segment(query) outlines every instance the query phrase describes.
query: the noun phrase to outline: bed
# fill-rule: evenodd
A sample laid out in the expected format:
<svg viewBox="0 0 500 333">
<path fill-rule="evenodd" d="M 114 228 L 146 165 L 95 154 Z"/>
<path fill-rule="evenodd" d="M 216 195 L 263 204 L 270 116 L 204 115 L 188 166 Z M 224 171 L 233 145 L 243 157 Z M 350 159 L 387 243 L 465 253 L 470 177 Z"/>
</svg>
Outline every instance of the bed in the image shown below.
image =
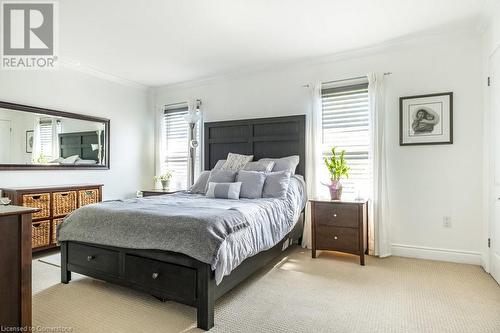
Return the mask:
<svg viewBox="0 0 500 333">
<path fill-rule="evenodd" d="M 253 273 L 283 253 L 291 245 L 300 241 L 303 228 L 303 211 L 297 209 L 300 195 L 304 196 L 305 186 L 300 183 L 305 171 L 305 116 L 289 116 L 291 117 L 268 118 L 206 123 L 204 127 L 204 153 L 205 169 L 212 169 L 218 160 L 225 158 L 229 152 L 254 155 L 254 160 L 266 157 L 278 158 L 293 155 L 300 155 L 300 160 L 293 183 L 297 190 L 290 191 L 285 200 L 277 199 L 240 200 L 228 210 L 227 201 L 208 199 L 200 195 L 180 193 L 121 202 L 105 203 L 77 211 L 69 217 L 76 222 L 62 224 L 61 230 L 85 220 L 95 233 L 72 233 L 67 231 L 61 241 L 61 283 L 69 283 L 73 272 L 147 292 L 162 300 L 170 300 L 197 307 L 197 327 L 207 330 L 214 326 L 214 305 L 216 300 Z M 259 246 L 259 252 L 246 245 L 245 240 L 250 238 L 265 227 L 271 228 L 273 232 L 268 232 L 275 240 L 265 240 Z M 239 247 L 248 249 L 240 258 L 229 252 Z M 133 232 L 140 225 L 146 225 L 149 231 L 145 233 Z M 105 235 L 114 232 L 117 236 L 111 239 Z M 123 223 L 111 224 L 121 216 Z M 162 216 L 168 206 L 169 217 Z M 166 218 L 170 218 L 169 223 L 160 223 Z M 78 218 L 78 214 L 86 214 L 85 218 Z M 247 221 L 258 221 L 245 226 Z M 203 217 L 203 224 L 196 220 Z M 279 216 L 285 216 L 282 221 Z M 223 223 L 217 220 L 223 218 Z M 175 228 L 166 230 L 161 228 Z"/>
</svg>

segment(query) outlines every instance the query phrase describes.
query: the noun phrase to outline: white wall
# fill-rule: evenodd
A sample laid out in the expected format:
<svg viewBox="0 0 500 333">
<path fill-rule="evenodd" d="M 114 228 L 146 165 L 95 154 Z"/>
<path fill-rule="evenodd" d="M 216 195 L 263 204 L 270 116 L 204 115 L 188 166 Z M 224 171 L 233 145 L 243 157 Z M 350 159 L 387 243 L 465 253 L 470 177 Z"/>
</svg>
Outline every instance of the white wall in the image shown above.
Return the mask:
<svg viewBox="0 0 500 333">
<path fill-rule="evenodd" d="M 136 88 L 104 80 L 79 72 L 62 68 L 57 71 L 0 71 L 0 100 L 102 117 L 109 118 L 111 131 L 110 170 L 36 171 L 0 171 L 0 187 L 33 186 L 84 183 L 104 183 L 103 194 L 104 199 L 133 197 L 138 189 L 152 186 L 153 166 L 153 119 L 149 106 L 147 92 Z"/>
<path fill-rule="evenodd" d="M 154 92 L 155 106 L 195 98 L 202 98 L 205 121 L 211 121 L 304 114 L 309 106 L 308 90 L 301 85 L 319 80 L 324 81 L 361 76 L 371 71 L 394 73 L 386 80 L 387 96 L 387 123 L 389 191 L 393 224 L 391 230 L 394 254 L 475 263 L 480 263 L 483 216 L 482 155 L 483 105 L 481 85 L 481 45 L 479 36 L 473 31 L 457 31 L 454 35 L 433 36 L 361 52 L 359 51 L 314 63 L 303 64 L 230 78 L 158 88 Z M 399 113 L 398 98 L 402 96 L 454 91 L 454 145 L 399 147 Z M 442 221 L 445 215 L 452 217 L 452 228 L 443 228 Z"/>
</svg>

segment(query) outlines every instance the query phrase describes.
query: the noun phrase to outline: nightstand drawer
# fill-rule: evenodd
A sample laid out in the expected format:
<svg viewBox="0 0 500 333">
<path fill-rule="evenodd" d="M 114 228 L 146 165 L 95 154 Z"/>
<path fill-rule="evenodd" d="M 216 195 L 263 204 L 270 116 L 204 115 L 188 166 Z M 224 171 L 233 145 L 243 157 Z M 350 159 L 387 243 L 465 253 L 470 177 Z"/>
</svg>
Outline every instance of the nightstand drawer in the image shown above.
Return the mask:
<svg viewBox="0 0 500 333">
<path fill-rule="evenodd" d="M 358 254 L 360 250 L 359 241 L 359 233 L 358 229 L 320 225 L 316 226 L 316 245 L 317 249 L 330 250 L 334 250 Z"/>
<path fill-rule="evenodd" d="M 315 205 L 315 220 L 317 225 L 326 225 L 344 227 L 355 228 L 359 228 L 358 209 L 357 205 L 344 204 L 338 203 L 328 203 L 316 202 Z"/>
</svg>

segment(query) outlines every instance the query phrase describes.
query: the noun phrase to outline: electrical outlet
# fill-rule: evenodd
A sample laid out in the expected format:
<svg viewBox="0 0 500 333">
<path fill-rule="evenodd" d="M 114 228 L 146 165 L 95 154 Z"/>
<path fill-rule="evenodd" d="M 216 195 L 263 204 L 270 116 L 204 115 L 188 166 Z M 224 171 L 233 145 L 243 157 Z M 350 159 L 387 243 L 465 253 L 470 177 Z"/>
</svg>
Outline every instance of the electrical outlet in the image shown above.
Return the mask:
<svg viewBox="0 0 500 333">
<path fill-rule="evenodd" d="M 443 219 L 443 226 L 449 228 L 451 228 L 452 224 L 451 221 L 451 217 L 449 216 L 444 216 Z"/>
</svg>

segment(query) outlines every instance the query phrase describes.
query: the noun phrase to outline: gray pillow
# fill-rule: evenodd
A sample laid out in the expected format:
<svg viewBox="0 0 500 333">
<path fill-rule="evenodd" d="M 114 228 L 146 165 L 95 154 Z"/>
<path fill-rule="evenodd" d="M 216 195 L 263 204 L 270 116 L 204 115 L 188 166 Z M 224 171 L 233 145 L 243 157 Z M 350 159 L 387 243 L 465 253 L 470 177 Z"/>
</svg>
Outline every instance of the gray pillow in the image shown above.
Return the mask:
<svg viewBox="0 0 500 333">
<path fill-rule="evenodd" d="M 287 192 L 289 185 L 290 181 L 291 173 L 287 171 L 281 171 L 277 172 L 267 173 L 263 189 L 262 197 L 267 198 L 284 198 Z"/>
<path fill-rule="evenodd" d="M 204 194 L 207 187 L 207 185 L 208 179 L 210 175 L 210 171 L 203 171 L 199 176 L 195 184 L 193 184 L 189 190 L 191 193 Z"/>
<path fill-rule="evenodd" d="M 272 172 L 285 171 L 289 171 L 292 175 L 295 174 L 295 171 L 298 164 L 299 164 L 300 158 L 298 155 L 292 155 L 294 156 L 290 156 L 282 158 L 277 159 L 271 158 L 265 158 L 258 160 L 261 161 L 274 161 L 275 163 L 274 168 L 273 166 Z"/>
<path fill-rule="evenodd" d="M 275 162 L 270 160 L 264 160 L 266 161 L 259 160 L 261 161 L 248 162 L 243 168 L 243 170 L 250 171 L 271 172 L 275 164 Z"/>
<path fill-rule="evenodd" d="M 214 170 L 218 170 L 222 169 L 222 167 L 226 162 L 225 158 L 224 160 L 218 160 L 216 164 L 213 168 L 212 171 Z"/>
<path fill-rule="evenodd" d="M 212 198 L 235 199 L 239 199 L 241 186 L 241 182 L 225 183 L 219 183 L 209 182 L 208 187 L 206 194 L 207 197 Z"/>
<path fill-rule="evenodd" d="M 236 181 L 242 183 L 240 193 L 240 197 L 245 198 L 253 199 L 262 197 L 262 192 L 265 180 L 266 180 L 266 174 L 261 172 L 253 171 L 248 171 L 240 170 L 237 175 Z"/>
<path fill-rule="evenodd" d="M 253 155 L 244 155 L 232 153 L 228 153 L 226 163 L 222 166 L 222 170 L 227 170 L 238 171 L 242 169 L 247 163 L 253 160 Z"/>
<path fill-rule="evenodd" d="M 212 170 L 208 178 L 206 187 L 205 192 L 208 190 L 208 185 L 210 182 L 219 183 L 230 183 L 234 182 L 236 176 L 236 172 L 228 170 Z"/>
</svg>

